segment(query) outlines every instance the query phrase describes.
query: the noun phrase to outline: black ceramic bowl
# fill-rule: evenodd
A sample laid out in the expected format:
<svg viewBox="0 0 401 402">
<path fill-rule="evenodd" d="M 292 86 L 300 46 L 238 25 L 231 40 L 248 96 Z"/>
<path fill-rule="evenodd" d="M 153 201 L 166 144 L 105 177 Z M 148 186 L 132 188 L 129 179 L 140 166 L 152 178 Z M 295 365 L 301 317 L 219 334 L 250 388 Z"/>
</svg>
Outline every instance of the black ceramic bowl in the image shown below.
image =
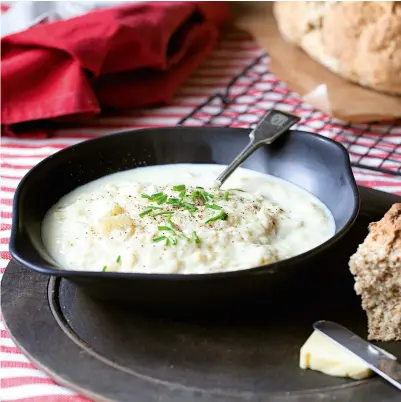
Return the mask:
<svg viewBox="0 0 401 402">
<path fill-rule="evenodd" d="M 298 286 L 310 280 L 330 253 L 335 252 L 336 245 L 353 224 L 357 216 L 359 208 L 359 196 L 346 150 L 340 145 L 319 135 L 293 130 L 272 145 L 262 147 L 245 162 L 244 167 L 280 177 L 305 189 L 321 200 L 330 210 L 334 217 L 336 225 L 336 234 L 322 245 L 303 254 L 280 262 L 250 269 L 226 273 L 189 275 L 85 272 L 64 270 L 53 264 L 42 244 L 41 235 L 41 222 L 47 210 L 63 196 L 79 186 L 109 174 L 146 165 L 180 163 L 207 163 L 228 164 L 248 142 L 249 130 L 230 128 L 176 128 L 147 129 L 115 134 L 77 144 L 50 156 L 35 167 L 24 177 L 17 189 L 14 200 L 13 221 L 10 245 L 11 256 L 27 268 L 49 275 L 60 276 L 77 284 L 92 296 L 115 300 L 132 301 L 151 307 L 198 308 L 221 307 L 233 302 L 256 296 L 278 294 L 289 291 L 293 285 Z"/>
</svg>

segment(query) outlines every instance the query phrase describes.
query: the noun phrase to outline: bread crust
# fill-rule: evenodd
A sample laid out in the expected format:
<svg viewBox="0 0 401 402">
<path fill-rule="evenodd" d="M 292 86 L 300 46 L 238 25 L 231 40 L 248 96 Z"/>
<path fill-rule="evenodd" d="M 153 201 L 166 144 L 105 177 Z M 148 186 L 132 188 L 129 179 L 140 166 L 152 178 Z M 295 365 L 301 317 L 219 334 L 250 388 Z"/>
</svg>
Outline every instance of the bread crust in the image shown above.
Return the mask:
<svg viewBox="0 0 401 402">
<path fill-rule="evenodd" d="M 274 4 L 273 11 L 280 33 L 286 40 L 299 46 L 311 57 L 335 73 L 355 83 L 383 92 L 397 95 L 401 95 L 401 1 L 361 1 L 353 2 L 331 1 L 297 1 L 283 2 L 279 1 Z"/>
<path fill-rule="evenodd" d="M 357 251 L 350 259 L 350 270 L 355 278 L 355 292 L 362 297 L 362 308 L 366 311 L 368 319 L 368 338 L 374 340 L 388 341 L 393 340 L 401 340 L 401 202 L 393 205 L 380 221 L 371 223 L 369 227 L 369 233 L 363 243 L 359 246 Z"/>
</svg>

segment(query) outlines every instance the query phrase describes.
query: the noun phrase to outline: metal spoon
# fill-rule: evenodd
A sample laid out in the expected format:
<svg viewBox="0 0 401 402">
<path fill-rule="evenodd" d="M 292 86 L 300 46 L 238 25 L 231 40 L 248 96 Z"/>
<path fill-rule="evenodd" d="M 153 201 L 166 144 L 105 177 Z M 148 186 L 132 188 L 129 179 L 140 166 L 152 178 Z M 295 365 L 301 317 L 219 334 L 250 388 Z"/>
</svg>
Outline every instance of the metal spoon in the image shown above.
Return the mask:
<svg viewBox="0 0 401 402">
<path fill-rule="evenodd" d="M 244 149 L 218 177 L 216 180 L 216 186 L 220 187 L 235 170 L 250 156 L 260 147 L 265 144 L 270 144 L 287 131 L 291 127 L 298 122 L 300 118 L 291 114 L 276 110 L 273 109 L 264 115 L 258 124 L 249 135 L 250 141 Z"/>
</svg>

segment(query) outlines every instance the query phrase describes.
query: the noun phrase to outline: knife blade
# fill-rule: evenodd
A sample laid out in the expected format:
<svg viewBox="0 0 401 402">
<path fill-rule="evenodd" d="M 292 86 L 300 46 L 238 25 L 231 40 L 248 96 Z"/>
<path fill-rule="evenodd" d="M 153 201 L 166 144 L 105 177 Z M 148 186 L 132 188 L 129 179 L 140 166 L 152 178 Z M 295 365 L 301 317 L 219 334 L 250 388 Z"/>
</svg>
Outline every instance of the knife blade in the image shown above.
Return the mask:
<svg viewBox="0 0 401 402">
<path fill-rule="evenodd" d="M 346 328 L 336 323 L 329 321 L 322 320 L 314 323 L 313 325 L 314 329 L 330 339 L 338 345 L 360 359 L 373 371 L 382 377 L 401 391 L 401 364 L 397 362 L 396 357 L 389 353 L 366 341 Z"/>
</svg>

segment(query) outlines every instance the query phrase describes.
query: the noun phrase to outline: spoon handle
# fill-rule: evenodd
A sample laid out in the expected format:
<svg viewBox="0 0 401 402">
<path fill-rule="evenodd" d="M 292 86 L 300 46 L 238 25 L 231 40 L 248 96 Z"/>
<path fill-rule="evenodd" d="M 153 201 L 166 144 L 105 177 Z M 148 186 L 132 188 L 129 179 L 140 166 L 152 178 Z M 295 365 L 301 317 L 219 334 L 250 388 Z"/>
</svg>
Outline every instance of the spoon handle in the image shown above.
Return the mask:
<svg viewBox="0 0 401 402">
<path fill-rule="evenodd" d="M 300 118 L 291 114 L 276 110 L 273 109 L 264 115 L 256 127 L 249 135 L 250 141 L 247 145 L 241 152 L 219 176 L 216 180 L 219 188 L 227 179 L 239 166 L 263 144 L 270 144 L 287 131 L 292 126 L 298 122 Z"/>
<path fill-rule="evenodd" d="M 256 144 L 251 140 L 247 145 L 241 152 L 227 167 L 218 177 L 216 180 L 216 184 L 220 187 L 235 170 L 251 155 L 263 144 Z"/>
</svg>

